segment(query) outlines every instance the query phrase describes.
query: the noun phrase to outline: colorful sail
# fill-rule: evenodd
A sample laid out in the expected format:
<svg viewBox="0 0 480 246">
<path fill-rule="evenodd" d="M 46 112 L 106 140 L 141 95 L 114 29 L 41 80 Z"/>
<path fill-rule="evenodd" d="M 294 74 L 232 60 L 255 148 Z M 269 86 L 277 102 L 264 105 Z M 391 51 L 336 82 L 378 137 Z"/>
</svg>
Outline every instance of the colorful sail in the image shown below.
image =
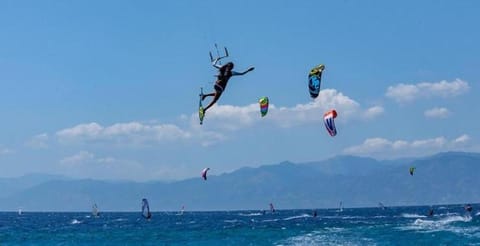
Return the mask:
<svg viewBox="0 0 480 246">
<path fill-rule="evenodd" d="M 322 73 L 325 68 L 324 64 L 319 64 L 321 65 L 316 66 L 310 70 L 308 77 L 308 85 L 310 96 L 314 99 L 318 97 L 320 91 L 321 83 L 321 79 Z"/>
<path fill-rule="evenodd" d="M 330 110 L 324 114 L 324 123 L 326 128 L 328 132 L 332 137 L 336 135 L 337 133 L 337 131 L 335 125 L 334 120 L 337 116 L 337 112 L 334 110 Z"/>
<path fill-rule="evenodd" d="M 268 114 L 269 101 L 268 97 L 263 97 L 259 99 L 260 111 L 262 117 L 266 116 L 267 112 Z"/>
</svg>

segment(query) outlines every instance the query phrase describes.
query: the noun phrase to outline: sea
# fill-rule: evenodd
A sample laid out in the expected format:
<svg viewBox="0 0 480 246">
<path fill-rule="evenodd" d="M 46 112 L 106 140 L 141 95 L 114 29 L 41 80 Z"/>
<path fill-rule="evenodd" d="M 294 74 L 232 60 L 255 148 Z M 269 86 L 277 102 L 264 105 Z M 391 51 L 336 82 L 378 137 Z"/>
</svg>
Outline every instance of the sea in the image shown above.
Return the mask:
<svg viewBox="0 0 480 246">
<path fill-rule="evenodd" d="M 220 211 L 198 212 L 188 211 L 182 212 L 153 212 L 151 220 L 144 219 L 139 212 L 103 212 L 97 218 L 86 212 L 0 212 L 0 245 L 173 245 L 480 245 L 480 213 L 477 209 L 480 205 L 476 204 L 472 212 L 465 211 L 462 205 L 422 206 L 371 208 L 319 209 L 278 210 L 274 212 L 257 210 L 253 211 Z M 427 215 L 430 208 L 434 209 L 433 217 Z"/>
</svg>

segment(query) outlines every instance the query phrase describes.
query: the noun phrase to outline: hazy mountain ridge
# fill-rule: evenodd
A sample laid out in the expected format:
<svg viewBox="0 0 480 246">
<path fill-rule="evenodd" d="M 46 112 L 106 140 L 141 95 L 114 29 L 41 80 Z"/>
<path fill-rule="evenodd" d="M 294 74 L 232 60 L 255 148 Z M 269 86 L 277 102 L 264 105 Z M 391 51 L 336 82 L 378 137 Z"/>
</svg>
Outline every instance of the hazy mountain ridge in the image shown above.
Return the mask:
<svg viewBox="0 0 480 246">
<path fill-rule="evenodd" d="M 284 162 L 274 165 L 267 165 L 256 168 L 242 168 L 234 172 L 215 176 L 209 176 L 207 182 L 198 177 L 170 183 L 158 182 L 115 182 L 86 179 L 76 180 L 58 176 L 39 176 L 29 181 L 28 175 L 17 179 L 22 181 L 17 187 L 10 182 L 8 186 L 2 188 L 0 203 L 0 210 L 15 210 L 20 207 L 27 211 L 88 211 L 95 201 L 103 211 L 135 211 L 139 209 L 141 198 L 148 197 L 153 210 L 179 210 L 183 204 L 189 210 L 267 209 L 268 203 L 272 202 L 279 208 L 314 208 L 337 207 L 340 200 L 348 207 L 376 206 L 380 201 L 387 205 L 406 205 L 478 202 L 480 197 L 475 188 L 480 185 L 477 175 L 480 171 L 480 153 L 446 152 L 427 157 L 413 159 L 409 162 L 402 161 L 381 161 L 369 158 L 349 156 L 340 156 L 318 162 L 300 163 Z M 414 176 L 409 176 L 408 169 L 411 165 L 417 168 Z M 7 179 L 0 179 L 0 184 L 5 184 Z"/>
</svg>

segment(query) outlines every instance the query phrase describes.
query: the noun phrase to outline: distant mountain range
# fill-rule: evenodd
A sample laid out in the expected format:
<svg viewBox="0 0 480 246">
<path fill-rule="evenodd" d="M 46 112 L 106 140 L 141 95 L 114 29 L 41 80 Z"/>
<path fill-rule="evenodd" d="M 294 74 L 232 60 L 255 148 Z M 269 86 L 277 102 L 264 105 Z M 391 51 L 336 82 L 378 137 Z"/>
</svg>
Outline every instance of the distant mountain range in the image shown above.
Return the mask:
<svg viewBox="0 0 480 246">
<path fill-rule="evenodd" d="M 116 182 L 85 179 L 79 180 L 58 176 L 37 174 L 14 178 L 0 178 L 0 211 L 14 211 L 20 208 L 24 211 L 89 211 L 93 203 L 97 203 L 101 211 L 138 211 L 142 197 L 148 197 L 152 211 L 178 211 L 183 204 L 186 210 L 224 210 L 267 209 L 270 202 L 274 203 L 277 209 L 298 208 L 336 208 L 341 200 L 345 207 L 372 207 L 381 202 L 387 206 L 468 203 L 480 202 L 480 194 L 477 189 L 480 185 L 480 153 L 446 152 L 423 158 L 382 161 L 369 158 L 350 156 L 340 156 L 322 161 L 296 164 L 288 162 L 254 168 L 242 168 L 234 172 L 217 176 L 209 176 L 207 182 L 199 177 L 175 182 Z M 408 171 L 411 166 L 417 167 L 414 175 L 410 176 Z"/>
</svg>

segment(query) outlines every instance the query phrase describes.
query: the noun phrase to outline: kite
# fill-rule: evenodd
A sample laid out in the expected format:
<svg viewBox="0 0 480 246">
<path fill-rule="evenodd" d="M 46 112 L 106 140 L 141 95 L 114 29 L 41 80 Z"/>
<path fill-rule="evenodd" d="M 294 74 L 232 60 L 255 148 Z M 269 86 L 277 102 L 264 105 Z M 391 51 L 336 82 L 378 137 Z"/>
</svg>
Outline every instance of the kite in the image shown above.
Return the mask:
<svg viewBox="0 0 480 246">
<path fill-rule="evenodd" d="M 321 65 L 316 66 L 310 70 L 308 77 L 308 85 L 310 96 L 314 99 L 318 97 L 320 90 L 322 73 L 325 68 L 324 64 L 319 64 Z"/>
<path fill-rule="evenodd" d="M 206 168 L 204 169 L 203 169 L 201 174 L 203 179 L 206 180 L 207 180 L 207 173 L 210 169 L 211 168 Z"/>
<path fill-rule="evenodd" d="M 266 116 L 267 112 L 268 114 L 269 101 L 268 97 L 263 97 L 259 99 L 260 111 L 262 117 Z"/>
<path fill-rule="evenodd" d="M 337 116 L 337 113 L 335 109 L 329 111 L 324 114 L 324 123 L 326 128 L 328 132 L 332 137 L 336 135 L 337 133 L 337 131 L 335 125 L 334 120 Z"/>
</svg>

